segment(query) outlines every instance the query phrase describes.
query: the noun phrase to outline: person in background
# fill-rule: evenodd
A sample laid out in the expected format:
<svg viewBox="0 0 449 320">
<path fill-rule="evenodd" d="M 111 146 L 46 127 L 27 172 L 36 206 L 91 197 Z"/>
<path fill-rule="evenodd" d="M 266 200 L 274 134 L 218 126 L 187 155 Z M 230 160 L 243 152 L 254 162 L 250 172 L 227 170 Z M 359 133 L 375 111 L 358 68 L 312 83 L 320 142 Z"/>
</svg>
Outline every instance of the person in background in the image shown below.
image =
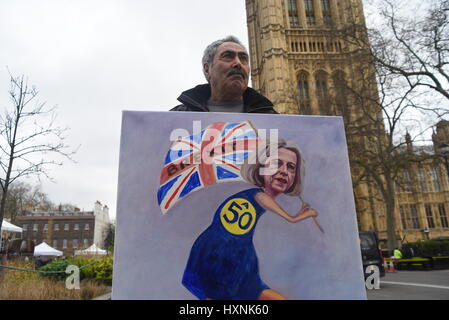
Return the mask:
<svg viewBox="0 0 449 320">
<path fill-rule="evenodd" d="M 399 248 L 396 248 L 394 251 L 393 255 L 395 259 L 402 259 L 403 256 L 401 250 L 400 252 Z"/>
</svg>

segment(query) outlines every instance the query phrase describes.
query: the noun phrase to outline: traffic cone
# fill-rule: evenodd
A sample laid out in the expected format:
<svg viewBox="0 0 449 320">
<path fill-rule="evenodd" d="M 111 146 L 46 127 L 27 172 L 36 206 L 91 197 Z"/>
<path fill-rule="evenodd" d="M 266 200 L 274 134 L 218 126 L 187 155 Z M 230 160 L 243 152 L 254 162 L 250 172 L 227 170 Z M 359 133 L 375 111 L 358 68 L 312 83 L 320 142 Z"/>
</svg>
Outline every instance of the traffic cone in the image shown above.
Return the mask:
<svg viewBox="0 0 449 320">
<path fill-rule="evenodd" d="M 392 273 L 396 272 L 395 271 L 394 265 L 394 261 L 392 259 L 390 262 L 389 272 Z"/>
<path fill-rule="evenodd" d="M 388 272 L 386 273 L 390 272 L 389 269 L 389 261 L 385 260 L 384 261 L 384 268 L 385 272 Z"/>
</svg>

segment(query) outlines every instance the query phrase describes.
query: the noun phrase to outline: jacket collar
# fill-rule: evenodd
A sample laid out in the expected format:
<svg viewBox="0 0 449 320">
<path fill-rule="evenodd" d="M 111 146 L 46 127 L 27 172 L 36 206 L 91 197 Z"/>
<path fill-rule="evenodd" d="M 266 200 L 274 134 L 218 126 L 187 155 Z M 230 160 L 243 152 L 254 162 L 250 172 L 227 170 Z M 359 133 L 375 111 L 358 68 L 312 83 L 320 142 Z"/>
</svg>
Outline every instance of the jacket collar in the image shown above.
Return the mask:
<svg viewBox="0 0 449 320">
<path fill-rule="evenodd" d="M 195 87 L 191 89 L 185 91 L 178 97 L 178 101 L 194 109 L 207 112 L 209 111 L 207 107 L 207 102 L 211 94 L 211 90 L 209 84 L 203 84 Z M 262 95 L 252 88 L 248 87 L 243 95 L 244 108 L 246 113 L 256 112 L 256 110 L 265 109 L 273 109 L 273 103 L 268 99 Z"/>
</svg>

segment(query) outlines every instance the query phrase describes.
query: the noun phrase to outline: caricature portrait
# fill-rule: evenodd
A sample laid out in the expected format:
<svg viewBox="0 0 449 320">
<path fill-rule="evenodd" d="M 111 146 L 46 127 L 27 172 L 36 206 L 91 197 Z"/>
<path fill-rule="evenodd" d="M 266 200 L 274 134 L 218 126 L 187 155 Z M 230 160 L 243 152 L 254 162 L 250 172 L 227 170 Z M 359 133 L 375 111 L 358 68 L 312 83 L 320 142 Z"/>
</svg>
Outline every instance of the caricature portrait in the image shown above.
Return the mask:
<svg viewBox="0 0 449 320">
<path fill-rule="evenodd" d="M 319 117 L 285 117 L 271 116 L 270 121 L 265 121 L 265 116 L 229 115 L 224 120 L 220 114 L 192 115 L 192 121 L 202 120 L 201 130 L 195 132 L 189 131 L 171 140 L 166 138 L 185 121 L 171 113 L 173 120 L 166 123 L 166 134 L 160 134 L 162 128 L 156 112 L 127 112 L 124 116 L 120 165 L 116 258 L 114 268 L 113 299 L 262 300 L 311 299 L 365 299 L 365 294 L 359 258 L 347 259 L 349 253 L 358 255 L 357 231 L 347 155 L 342 124 L 334 119 Z M 336 267 L 360 271 L 361 276 L 344 283 Z M 274 129 L 280 134 L 273 137 L 261 135 L 262 129 Z M 310 136 L 310 127 L 321 130 L 322 136 Z M 329 184 L 338 181 L 341 187 L 337 190 L 329 190 Z M 290 121 L 290 126 L 280 125 Z"/>
<path fill-rule="evenodd" d="M 266 153 L 270 148 L 265 148 L 256 159 L 256 164 L 244 164 L 241 170 L 242 178 L 254 187 L 239 192 L 226 199 L 218 208 L 215 214 L 211 225 L 199 236 L 193 245 L 183 278 L 183 285 L 196 296 L 200 299 L 241 299 L 245 300 L 286 299 L 281 294 L 269 288 L 260 277 L 257 256 L 252 239 L 257 223 L 266 210 L 270 210 L 290 222 L 297 222 L 316 215 L 315 211 L 304 204 L 295 216 L 291 216 L 287 213 L 276 203 L 275 198 L 281 193 L 293 195 L 299 195 L 302 189 L 302 184 L 304 173 L 304 161 L 298 148 L 281 140 L 278 144 L 278 154 L 275 158 Z M 262 168 L 267 169 L 265 175 L 261 175 Z M 273 174 L 267 174 L 271 168 Z M 266 160 L 261 164 L 262 159 Z"/>
</svg>

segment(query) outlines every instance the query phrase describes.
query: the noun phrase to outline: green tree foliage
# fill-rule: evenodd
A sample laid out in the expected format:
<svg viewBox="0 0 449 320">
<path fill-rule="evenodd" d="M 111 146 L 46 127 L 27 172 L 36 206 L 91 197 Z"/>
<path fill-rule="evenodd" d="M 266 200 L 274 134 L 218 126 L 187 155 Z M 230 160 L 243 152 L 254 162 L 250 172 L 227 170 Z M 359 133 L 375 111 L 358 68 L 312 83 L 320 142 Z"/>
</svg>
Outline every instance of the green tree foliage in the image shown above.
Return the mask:
<svg viewBox="0 0 449 320">
<path fill-rule="evenodd" d="M 107 255 L 100 258 L 96 257 L 87 258 L 85 257 L 77 257 L 64 260 L 55 260 L 40 268 L 39 271 L 50 272 L 54 273 L 40 273 L 44 277 L 48 277 L 57 280 L 64 280 L 67 276 L 65 271 L 69 265 L 77 265 L 80 269 L 80 280 L 91 279 L 110 284 L 112 283 L 113 265 L 113 256 Z"/>
</svg>

